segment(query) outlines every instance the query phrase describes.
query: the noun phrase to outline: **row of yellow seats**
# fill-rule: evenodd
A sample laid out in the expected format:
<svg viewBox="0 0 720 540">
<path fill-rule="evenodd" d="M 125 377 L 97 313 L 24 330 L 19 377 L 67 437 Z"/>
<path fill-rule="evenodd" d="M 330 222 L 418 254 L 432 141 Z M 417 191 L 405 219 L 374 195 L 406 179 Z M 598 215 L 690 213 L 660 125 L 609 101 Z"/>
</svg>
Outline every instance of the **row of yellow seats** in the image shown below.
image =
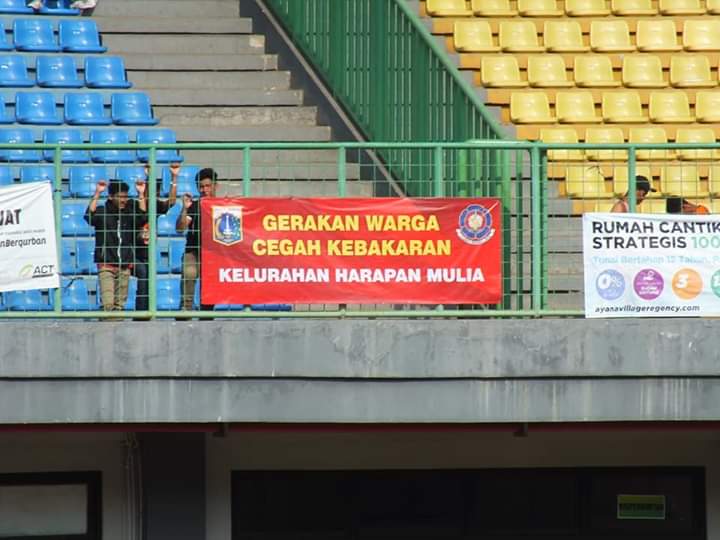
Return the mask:
<svg viewBox="0 0 720 540">
<path fill-rule="evenodd" d="M 667 214 L 667 201 L 664 199 L 655 199 L 653 200 L 646 200 L 636 207 L 636 213 L 649 214 Z M 618 199 L 599 199 L 592 202 L 589 209 L 587 203 L 583 205 L 583 212 L 610 212 L 612 208 Z M 711 214 L 720 213 L 720 199 L 706 199 L 686 198 L 691 204 L 704 206 Z"/>
<path fill-rule="evenodd" d="M 609 9 L 606 0 L 564 0 L 564 10 L 560 10 L 555 0 L 517 0 L 517 9 L 512 8 L 509 0 L 471 0 L 470 5 L 464 0 L 426 0 L 426 10 L 429 15 L 436 16 L 466 17 L 474 15 L 484 17 L 512 17 L 518 15 L 532 17 L 553 17 L 566 15 L 582 17 L 615 15 L 620 16 L 649 16 L 658 14 L 669 16 L 687 15 L 720 14 L 720 0 L 706 0 L 703 6 L 700 0 L 659 0 L 656 8 L 650 0 L 610 0 Z"/>
<path fill-rule="evenodd" d="M 630 88 L 664 88 L 670 85 L 677 88 L 710 88 L 718 85 L 717 75 L 711 70 L 710 60 L 706 55 L 692 55 L 672 56 L 669 73 L 669 81 L 665 79 L 660 57 L 652 55 L 626 55 L 623 59 L 621 80 L 615 80 L 610 58 L 603 55 L 584 55 L 574 57 L 573 80 L 568 80 L 566 64 L 563 55 L 541 55 L 527 57 L 527 80 L 521 78 L 521 73 L 517 58 L 511 55 L 490 55 L 482 58 L 481 69 L 481 81 L 484 86 L 490 88 L 520 88 L 528 86 L 541 88 L 560 87 L 607 88 L 623 86 Z"/>
<path fill-rule="evenodd" d="M 711 160 L 720 158 L 720 149 L 641 149 L 636 151 L 636 160 L 666 160 L 675 159 L 692 161 L 701 160 Z M 624 150 L 606 150 L 598 149 L 570 150 L 548 150 L 548 159 L 552 161 L 627 161 L 628 153 Z M 620 144 L 625 142 L 622 129 L 611 127 L 598 127 L 585 129 L 584 142 L 592 144 Z M 709 128 L 679 128 L 676 132 L 676 143 L 689 144 L 712 144 L 717 142 L 714 130 Z M 663 128 L 631 128 L 628 143 L 643 144 L 665 144 L 669 141 Z M 543 129 L 540 133 L 540 140 L 545 143 L 564 144 L 575 144 L 579 142 L 576 129 Z"/>
<path fill-rule="evenodd" d="M 720 166 L 711 166 L 707 182 L 701 181 L 698 165 L 673 165 L 661 168 L 659 182 L 652 182 L 650 167 L 636 167 L 636 175 L 644 176 L 651 181 L 659 196 L 668 195 L 695 198 L 701 198 L 720 195 Z M 599 165 L 567 166 L 565 178 L 565 192 L 568 197 L 575 198 L 607 198 L 609 193 L 606 187 L 606 180 Z M 621 167 L 616 169 L 612 177 L 612 193 L 620 197 L 628 191 L 628 176 L 626 167 Z"/>
<path fill-rule="evenodd" d="M 683 25 L 682 44 L 678 44 L 677 29 L 674 21 L 659 19 L 637 21 L 634 43 L 627 22 L 620 20 L 593 20 L 590 25 L 589 44 L 584 41 L 580 24 L 575 21 L 546 21 L 543 30 L 543 44 L 540 45 L 535 23 L 530 21 L 504 21 L 499 23 L 498 42 L 494 42 L 491 25 L 485 20 L 455 21 L 453 36 L 455 49 L 460 52 L 575 52 L 593 51 L 602 53 L 619 52 L 642 52 L 707 51 L 720 50 L 720 20 L 710 18 L 699 20 L 686 20 Z"/>
<path fill-rule="evenodd" d="M 601 115 L 597 115 L 592 91 L 577 91 L 557 92 L 555 99 L 555 115 L 551 114 L 548 96 L 545 92 L 513 92 L 510 99 L 510 115 L 512 122 L 524 124 L 571 123 L 668 123 L 711 123 L 720 122 L 720 92 L 704 91 L 697 92 L 694 114 L 691 110 L 687 93 L 680 91 L 651 92 L 649 102 L 649 115 L 644 113 L 639 95 L 636 91 L 604 92 L 602 96 Z"/>
</svg>

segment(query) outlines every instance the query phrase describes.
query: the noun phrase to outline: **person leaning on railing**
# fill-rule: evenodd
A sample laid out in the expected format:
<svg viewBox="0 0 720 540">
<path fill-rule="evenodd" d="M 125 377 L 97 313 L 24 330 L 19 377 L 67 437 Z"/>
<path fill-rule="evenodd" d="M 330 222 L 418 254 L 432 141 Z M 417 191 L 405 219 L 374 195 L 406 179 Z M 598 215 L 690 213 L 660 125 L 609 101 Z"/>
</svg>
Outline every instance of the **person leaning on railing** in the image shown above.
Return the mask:
<svg viewBox="0 0 720 540">
<path fill-rule="evenodd" d="M 193 200 L 191 193 L 184 193 L 183 198 L 183 207 L 176 223 L 176 231 L 181 233 L 187 230 L 186 246 L 183 261 L 182 306 L 184 310 L 192 310 L 197 278 L 200 276 L 201 228 L 200 207 L 199 200 Z M 204 168 L 197 173 L 196 180 L 200 197 L 214 197 L 216 192 L 217 174 L 212 168 Z M 209 310 L 214 306 L 202 305 L 200 309 Z"/>
<path fill-rule="evenodd" d="M 643 176 L 636 176 L 636 204 L 640 205 L 646 197 L 649 192 L 656 192 L 656 189 L 652 188 L 651 184 L 647 178 Z M 629 192 L 625 192 L 627 193 L 613 205 L 611 212 L 616 213 L 629 213 L 629 207 L 628 200 Z"/>
<path fill-rule="evenodd" d="M 123 311 L 127 298 L 130 273 L 135 259 L 134 247 L 136 234 L 147 221 L 147 217 L 128 196 L 129 188 L 125 182 L 114 180 L 109 182 L 102 180 L 97 183 L 96 188 L 85 214 L 85 220 L 95 228 L 96 247 L 94 256 L 98 269 L 98 275 L 103 311 Z M 104 206 L 98 206 L 99 197 L 107 188 L 108 198 Z"/>
<path fill-rule="evenodd" d="M 137 290 L 136 309 L 143 312 L 149 308 L 148 265 L 149 223 L 147 220 L 135 238 L 135 253 L 136 259 L 133 272 L 137 279 Z M 167 200 L 156 199 L 156 211 L 158 215 L 167 213 L 170 208 L 175 204 L 177 191 L 177 180 L 180 170 L 180 164 L 172 163 L 169 168 L 171 175 L 171 184 Z M 147 182 L 137 182 L 136 186 L 138 191 L 138 199 L 137 203 L 140 211 L 146 213 L 148 208 L 147 203 Z M 145 166 L 145 176 L 147 180 L 149 173 L 149 166 Z"/>
<path fill-rule="evenodd" d="M 709 208 L 701 204 L 695 204 L 683 198 L 675 196 L 671 196 L 666 199 L 666 212 L 670 214 L 699 215 L 705 215 L 710 214 Z"/>
</svg>

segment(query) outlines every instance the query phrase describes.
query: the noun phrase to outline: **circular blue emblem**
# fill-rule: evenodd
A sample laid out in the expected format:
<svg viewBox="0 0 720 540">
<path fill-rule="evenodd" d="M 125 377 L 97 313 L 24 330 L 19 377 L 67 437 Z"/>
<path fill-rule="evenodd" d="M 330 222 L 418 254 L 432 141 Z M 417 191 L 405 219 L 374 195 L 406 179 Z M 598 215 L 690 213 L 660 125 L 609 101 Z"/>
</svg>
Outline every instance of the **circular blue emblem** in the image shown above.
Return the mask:
<svg viewBox="0 0 720 540">
<path fill-rule="evenodd" d="M 625 290 L 625 281 L 623 275 L 619 272 L 613 269 L 606 269 L 597 276 L 596 283 L 596 289 L 599 295 L 604 299 L 610 301 L 615 300 L 621 297 Z"/>
<path fill-rule="evenodd" d="M 477 245 L 482 244 L 489 240 L 494 234 L 492 218 L 489 210 L 480 204 L 473 204 L 466 207 L 459 216 L 457 233 L 460 238 L 467 243 Z"/>
</svg>

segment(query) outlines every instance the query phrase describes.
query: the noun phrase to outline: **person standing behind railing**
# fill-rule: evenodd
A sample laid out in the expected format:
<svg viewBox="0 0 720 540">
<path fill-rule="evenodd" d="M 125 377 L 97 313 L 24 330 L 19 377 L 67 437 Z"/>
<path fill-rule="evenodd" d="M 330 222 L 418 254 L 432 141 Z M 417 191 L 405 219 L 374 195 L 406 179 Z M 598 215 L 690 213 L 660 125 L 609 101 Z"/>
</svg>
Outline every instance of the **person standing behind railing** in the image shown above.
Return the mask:
<svg viewBox="0 0 720 540">
<path fill-rule="evenodd" d="M 135 205 L 131 204 L 128 196 L 129 188 L 125 182 L 114 180 L 109 183 L 103 180 L 97 183 L 95 191 L 84 216 L 86 221 L 95 228 L 96 247 L 94 256 L 98 269 L 98 276 L 103 311 L 123 311 L 127 298 L 130 273 L 135 260 L 134 245 L 137 232 L 147 220 L 146 214 L 139 212 Z M 104 206 L 98 206 L 99 197 L 108 188 L 108 199 Z"/>
<path fill-rule="evenodd" d="M 200 208 L 199 200 L 193 200 L 191 193 L 184 193 L 183 198 L 183 207 L 176 223 L 176 230 L 181 233 L 188 230 L 183 264 L 182 309 L 187 310 L 192 310 L 197 278 L 200 276 L 201 229 Z M 201 198 L 206 197 L 214 197 L 216 192 L 217 174 L 212 168 L 206 168 L 199 171 L 195 178 Z M 201 309 L 210 310 L 214 307 L 202 304 Z"/>
<path fill-rule="evenodd" d="M 636 176 L 636 204 L 640 205 L 647 196 L 648 192 L 656 192 L 657 190 L 652 187 L 648 179 L 643 176 Z M 629 213 L 629 205 L 628 200 L 629 192 L 628 192 L 615 203 L 611 209 L 611 212 L 616 213 Z"/>
</svg>

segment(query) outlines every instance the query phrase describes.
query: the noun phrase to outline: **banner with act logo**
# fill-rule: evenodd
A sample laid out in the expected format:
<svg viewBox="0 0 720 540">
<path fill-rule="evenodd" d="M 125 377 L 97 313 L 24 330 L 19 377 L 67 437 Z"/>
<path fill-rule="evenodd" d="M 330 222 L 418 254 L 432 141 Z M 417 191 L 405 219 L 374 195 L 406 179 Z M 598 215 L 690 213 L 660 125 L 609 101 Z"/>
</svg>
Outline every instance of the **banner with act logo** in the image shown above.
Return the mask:
<svg viewBox="0 0 720 540">
<path fill-rule="evenodd" d="M 501 265 L 500 202 L 496 199 L 443 199 L 357 198 L 335 199 L 263 198 L 212 199 L 201 201 L 202 269 L 201 300 L 203 304 L 326 303 L 498 303 L 502 292 Z"/>
<path fill-rule="evenodd" d="M 691 317 L 720 315 L 720 216 L 616 214 L 584 214 L 583 219 L 583 241 L 585 300 L 586 317 Z"/>
<path fill-rule="evenodd" d="M 51 185 L 45 182 L 0 188 L 0 292 L 8 291 L 59 287 L 59 276 Z"/>
</svg>

